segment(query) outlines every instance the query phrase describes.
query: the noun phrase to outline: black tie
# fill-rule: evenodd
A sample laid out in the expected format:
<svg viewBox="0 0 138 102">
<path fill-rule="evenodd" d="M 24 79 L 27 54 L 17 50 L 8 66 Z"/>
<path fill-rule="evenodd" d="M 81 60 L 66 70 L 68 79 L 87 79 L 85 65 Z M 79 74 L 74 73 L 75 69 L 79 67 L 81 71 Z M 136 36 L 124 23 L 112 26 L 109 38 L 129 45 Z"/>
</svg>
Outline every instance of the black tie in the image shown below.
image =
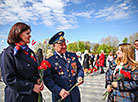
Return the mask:
<svg viewBox="0 0 138 102">
<path fill-rule="evenodd" d="M 66 61 L 63 54 L 61 54 L 62 58 L 66 64 Z"/>
</svg>

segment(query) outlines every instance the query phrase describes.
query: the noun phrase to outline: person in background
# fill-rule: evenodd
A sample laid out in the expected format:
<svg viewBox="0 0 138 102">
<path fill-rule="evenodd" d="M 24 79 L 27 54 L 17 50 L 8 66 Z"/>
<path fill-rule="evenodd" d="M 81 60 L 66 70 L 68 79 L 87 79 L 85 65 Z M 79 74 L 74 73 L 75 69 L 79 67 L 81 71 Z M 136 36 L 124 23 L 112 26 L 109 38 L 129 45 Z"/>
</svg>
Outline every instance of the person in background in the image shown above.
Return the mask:
<svg viewBox="0 0 138 102">
<path fill-rule="evenodd" d="M 38 102 L 38 93 L 40 93 L 44 88 L 44 87 L 43 83 L 40 83 L 40 78 L 38 72 L 38 66 L 34 52 L 31 50 L 27 44 L 31 42 L 30 41 L 31 35 L 30 36 L 31 28 L 26 24 L 21 22 L 17 22 L 19 23 L 14 24 L 11 29 L 9 33 L 7 41 L 9 45 L 2 53 L 0 57 L 0 64 L 3 80 L 6 86 L 5 89 L 5 102 Z"/>
<path fill-rule="evenodd" d="M 43 79 L 44 83 L 48 89 L 52 92 L 52 102 L 56 102 L 60 99 L 62 98 L 63 99 L 62 102 L 80 102 L 80 94 L 79 90 L 78 85 L 80 85 L 83 83 L 84 73 L 81 65 L 80 62 L 79 62 L 76 54 L 71 52 L 67 52 L 66 50 L 67 48 L 64 36 L 64 31 L 63 33 L 62 31 L 57 33 L 49 40 L 49 44 L 52 45 L 55 50 L 51 56 L 49 56 L 49 58 L 45 59 L 51 64 L 51 68 L 48 69 L 44 71 L 44 75 Z M 70 92 L 68 92 L 75 84 L 77 86 Z"/>
<path fill-rule="evenodd" d="M 101 49 L 101 53 L 99 57 L 99 62 L 100 70 L 101 70 L 100 74 L 105 73 L 103 69 L 105 57 L 103 49 L 102 51 Z"/>
<path fill-rule="evenodd" d="M 138 61 L 138 40 L 135 40 L 133 44 L 135 48 L 135 60 Z"/>
<path fill-rule="evenodd" d="M 36 56 L 38 65 L 40 65 L 43 60 L 43 53 L 41 48 L 39 48 L 36 53 Z"/>
<path fill-rule="evenodd" d="M 88 69 L 90 68 L 89 64 L 90 66 L 90 58 L 88 52 L 88 50 L 85 50 L 83 63 L 84 71 L 86 73 L 88 73 Z"/>
<path fill-rule="evenodd" d="M 116 57 L 115 61 L 112 66 L 110 66 L 106 73 L 106 86 L 107 90 L 109 93 L 107 102 L 138 102 L 138 63 L 136 60 L 135 62 L 134 54 L 134 50 L 131 44 L 125 43 L 121 44 L 120 44 L 116 53 L 117 53 L 117 59 Z M 128 73 L 124 75 L 130 75 L 126 77 L 122 77 L 121 74 L 125 72 L 126 73 Z M 129 73 L 131 74 L 128 74 Z M 121 79 L 118 79 L 119 78 Z"/>
<path fill-rule="evenodd" d="M 113 59 L 114 59 L 112 53 L 113 52 L 110 52 L 107 58 L 107 60 L 109 63 L 109 67 L 111 67 Z"/>
<path fill-rule="evenodd" d="M 98 71 L 99 69 L 99 53 L 96 53 L 95 56 L 94 60 L 95 60 L 94 66 L 96 66 Z"/>
<path fill-rule="evenodd" d="M 94 61 L 94 57 L 95 57 L 93 53 L 91 53 L 90 56 L 90 60 L 92 67 L 94 67 L 93 63 Z"/>
</svg>

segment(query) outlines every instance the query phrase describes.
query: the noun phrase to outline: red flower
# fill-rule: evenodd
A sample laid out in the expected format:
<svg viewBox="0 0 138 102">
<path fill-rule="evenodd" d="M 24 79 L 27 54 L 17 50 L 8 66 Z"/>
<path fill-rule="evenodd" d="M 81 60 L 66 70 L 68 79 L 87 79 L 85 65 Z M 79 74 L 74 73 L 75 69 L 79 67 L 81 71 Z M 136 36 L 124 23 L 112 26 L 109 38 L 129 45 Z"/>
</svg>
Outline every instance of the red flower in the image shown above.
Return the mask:
<svg viewBox="0 0 138 102">
<path fill-rule="evenodd" d="M 47 69 L 48 67 L 51 68 L 51 67 L 50 63 L 46 60 L 43 60 L 41 64 L 38 68 L 40 71 L 40 84 L 42 82 L 43 76 L 43 71 Z M 40 93 L 39 92 L 38 101 L 39 102 L 41 101 Z"/>
<path fill-rule="evenodd" d="M 131 79 L 131 75 L 130 72 L 125 72 L 125 71 L 121 69 L 120 71 L 120 75 L 121 74 L 125 77 L 123 78 L 127 78 Z"/>
<path fill-rule="evenodd" d="M 19 50 L 20 48 L 19 44 L 18 46 L 17 44 L 16 49 Z"/>
<path fill-rule="evenodd" d="M 96 66 L 95 68 L 94 66 L 92 70 L 96 72 L 97 70 Z"/>
<path fill-rule="evenodd" d="M 93 71 L 90 67 L 88 70 L 88 73 L 93 73 Z"/>
<path fill-rule="evenodd" d="M 41 66 L 39 66 L 38 69 L 41 70 L 44 68 Z"/>
<path fill-rule="evenodd" d="M 70 64 L 74 67 L 75 65 L 76 67 L 76 63 L 75 63 Z"/>
<path fill-rule="evenodd" d="M 51 65 L 47 60 L 43 60 L 41 63 L 42 66 L 43 64 L 43 67 L 49 66 L 47 67 L 51 68 Z"/>
<path fill-rule="evenodd" d="M 32 46 L 37 42 L 33 40 L 32 40 Z"/>
</svg>

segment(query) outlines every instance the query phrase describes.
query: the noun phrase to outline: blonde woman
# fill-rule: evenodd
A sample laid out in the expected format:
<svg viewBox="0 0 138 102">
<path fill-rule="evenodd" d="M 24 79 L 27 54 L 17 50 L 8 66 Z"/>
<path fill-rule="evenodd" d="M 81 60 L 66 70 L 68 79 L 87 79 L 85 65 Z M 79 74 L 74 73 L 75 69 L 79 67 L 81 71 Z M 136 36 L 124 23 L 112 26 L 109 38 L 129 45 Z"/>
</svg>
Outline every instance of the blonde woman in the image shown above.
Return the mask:
<svg viewBox="0 0 138 102">
<path fill-rule="evenodd" d="M 117 52 L 117 57 L 112 67 L 111 65 L 106 73 L 106 86 L 107 90 L 109 93 L 108 100 L 106 101 L 111 102 L 138 102 L 138 62 L 135 61 L 134 54 L 134 50 L 131 44 L 126 43 L 120 44 L 118 49 Z M 126 72 L 129 72 L 131 76 L 130 75 L 130 79 L 128 78 L 121 78 L 120 80 L 116 81 L 120 76 L 119 70 L 122 70 Z"/>
</svg>

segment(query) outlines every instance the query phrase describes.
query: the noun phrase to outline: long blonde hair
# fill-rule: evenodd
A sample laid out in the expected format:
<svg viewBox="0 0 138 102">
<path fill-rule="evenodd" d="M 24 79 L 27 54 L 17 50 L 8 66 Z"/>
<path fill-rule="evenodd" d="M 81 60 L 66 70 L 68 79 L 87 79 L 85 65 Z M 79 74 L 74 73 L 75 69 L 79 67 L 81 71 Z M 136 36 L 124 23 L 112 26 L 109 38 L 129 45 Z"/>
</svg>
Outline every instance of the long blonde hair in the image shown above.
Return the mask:
<svg viewBox="0 0 138 102">
<path fill-rule="evenodd" d="M 135 54 L 134 49 L 131 44 L 127 43 L 122 43 L 124 44 L 120 44 L 119 46 L 121 49 L 123 56 L 121 59 L 118 57 L 117 58 L 115 61 L 117 65 L 120 65 L 121 62 L 125 64 L 125 63 L 129 63 L 127 64 L 132 66 L 132 71 L 136 69 L 137 67 L 138 69 L 138 62 L 136 61 L 135 60 Z"/>
</svg>

